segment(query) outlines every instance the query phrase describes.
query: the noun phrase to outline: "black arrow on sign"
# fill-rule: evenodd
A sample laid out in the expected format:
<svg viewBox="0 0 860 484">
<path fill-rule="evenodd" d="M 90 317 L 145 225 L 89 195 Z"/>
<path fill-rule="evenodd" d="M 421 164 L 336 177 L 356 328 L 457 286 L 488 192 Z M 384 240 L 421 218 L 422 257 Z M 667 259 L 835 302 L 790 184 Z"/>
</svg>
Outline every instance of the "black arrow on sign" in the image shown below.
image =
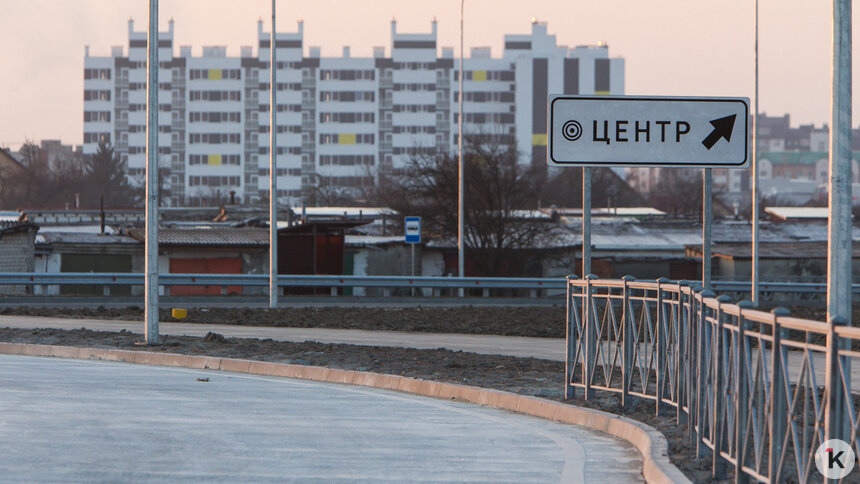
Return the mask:
<svg viewBox="0 0 860 484">
<path fill-rule="evenodd" d="M 701 143 L 709 150 L 715 145 L 720 138 L 725 138 L 727 142 L 730 142 L 734 124 L 736 119 L 736 114 L 732 115 L 710 121 L 710 122 L 714 128 L 710 134 Z"/>
</svg>

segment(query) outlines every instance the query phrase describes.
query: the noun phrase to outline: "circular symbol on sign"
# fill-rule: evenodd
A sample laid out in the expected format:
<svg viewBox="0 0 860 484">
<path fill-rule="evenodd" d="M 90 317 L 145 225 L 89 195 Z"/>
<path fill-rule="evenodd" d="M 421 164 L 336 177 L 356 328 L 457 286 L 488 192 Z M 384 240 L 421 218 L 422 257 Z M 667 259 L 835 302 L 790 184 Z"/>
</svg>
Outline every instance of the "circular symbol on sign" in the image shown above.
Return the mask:
<svg viewBox="0 0 860 484">
<path fill-rule="evenodd" d="M 579 122 L 574 120 L 570 120 L 563 125 L 562 131 L 563 137 L 569 141 L 575 141 L 579 139 L 582 133 L 582 127 Z"/>
</svg>

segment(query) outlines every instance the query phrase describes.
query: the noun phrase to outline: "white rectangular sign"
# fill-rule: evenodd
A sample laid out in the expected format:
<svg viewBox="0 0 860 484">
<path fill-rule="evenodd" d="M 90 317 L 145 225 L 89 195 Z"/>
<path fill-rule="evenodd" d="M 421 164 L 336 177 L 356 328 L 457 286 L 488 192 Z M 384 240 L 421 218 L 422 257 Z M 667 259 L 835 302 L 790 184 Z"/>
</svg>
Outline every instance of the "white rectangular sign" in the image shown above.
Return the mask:
<svg viewBox="0 0 860 484">
<path fill-rule="evenodd" d="M 552 166 L 654 166 L 744 168 L 749 165 L 749 102 L 748 98 L 721 98 L 549 95 L 548 164 Z"/>
<path fill-rule="evenodd" d="M 413 216 L 409 216 L 404 218 L 405 236 L 405 242 L 413 244 L 421 244 L 421 217 Z"/>
</svg>

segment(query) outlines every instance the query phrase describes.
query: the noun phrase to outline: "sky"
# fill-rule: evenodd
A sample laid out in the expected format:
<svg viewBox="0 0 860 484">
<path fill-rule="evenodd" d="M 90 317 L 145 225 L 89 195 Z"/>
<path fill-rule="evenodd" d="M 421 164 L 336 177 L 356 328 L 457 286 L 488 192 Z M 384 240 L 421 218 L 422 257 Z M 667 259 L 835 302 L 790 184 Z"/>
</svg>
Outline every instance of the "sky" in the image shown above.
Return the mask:
<svg viewBox="0 0 860 484">
<path fill-rule="evenodd" d="M 626 95 L 742 96 L 754 98 L 754 0 L 587 0 L 465 0 L 465 47 L 491 46 L 494 58 L 501 54 L 504 34 L 528 34 L 532 18 L 547 22 L 549 34 L 555 34 L 560 45 L 608 43 L 610 55 L 626 59 Z M 0 145 L 17 149 L 25 140 L 60 139 L 69 145 L 83 142 L 83 61 L 85 44 L 93 56 L 108 56 L 112 45 L 127 45 L 127 19 L 134 18 L 136 31 L 147 30 L 148 0 L 0 0 Z M 792 124 L 826 124 L 830 118 L 831 0 L 760 0 L 759 43 L 760 75 L 760 110 L 770 115 L 791 114 Z M 459 53 L 459 0 L 279 0 L 277 11 L 278 32 L 295 32 L 297 19 L 304 19 L 304 47 L 321 46 L 323 56 L 341 56 L 342 46 L 350 45 L 352 57 L 370 56 L 374 46 L 385 46 L 390 53 L 390 21 L 396 18 L 398 32 L 415 33 L 429 32 L 434 18 L 438 21 L 438 47 L 451 46 Z M 201 55 L 203 45 L 226 45 L 230 56 L 239 54 L 239 46 L 255 44 L 258 18 L 269 31 L 271 0 L 160 0 L 160 29 L 166 31 L 169 18 L 175 21 L 174 47 L 191 44 L 195 56 Z M 853 112 L 859 112 L 860 96 L 855 96 Z M 854 92 L 859 78 L 854 68 Z M 859 37 L 856 23 L 852 38 Z"/>
</svg>

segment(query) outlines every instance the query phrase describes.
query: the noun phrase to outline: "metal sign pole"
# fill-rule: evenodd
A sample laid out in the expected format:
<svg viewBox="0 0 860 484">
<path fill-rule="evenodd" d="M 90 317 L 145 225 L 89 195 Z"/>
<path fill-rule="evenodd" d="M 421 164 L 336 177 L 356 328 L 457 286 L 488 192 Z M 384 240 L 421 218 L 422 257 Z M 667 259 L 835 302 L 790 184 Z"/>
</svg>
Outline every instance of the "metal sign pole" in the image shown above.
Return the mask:
<svg viewBox="0 0 860 484">
<path fill-rule="evenodd" d="M 592 177 L 591 168 L 587 167 L 583 167 L 582 172 L 583 183 L 582 220 L 582 277 L 584 278 L 591 273 L 591 200 L 591 179 Z"/>
<path fill-rule="evenodd" d="M 751 298 L 753 305 L 757 307 L 760 303 L 759 272 L 759 213 L 760 209 L 759 178 L 757 159 L 757 146 L 758 138 L 757 133 L 758 123 L 757 114 L 759 110 L 759 76 L 758 39 L 759 1 L 756 0 L 755 7 L 755 97 L 752 121 L 753 125 L 752 156 L 752 201 L 751 205 L 752 233 L 752 263 L 751 286 Z"/>
<path fill-rule="evenodd" d="M 279 290 L 277 281 L 278 273 L 277 200 L 277 151 L 276 136 L 277 132 L 276 73 L 277 69 L 276 58 L 276 0 L 272 0 L 271 11 L 272 15 L 270 49 L 270 84 L 269 88 L 270 94 L 270 115 L 269 132 L 270 140 L 269 151 L 270 155 L 269 178 L 270 182 L 269 193 L 270 210 L 269 217 L 270 234 L 269 241 L 269 307 L 275 310 L 278 306 L 278 296 Z"/>
<path fill-rule="evenodd" d="M 702 260 L 702 284 L 705 289 L 711 289 L 711 259 L 712 215 L 712 177 L 711 168 L 705 168 L 703 171 L 703 234 Z"/>
<path fill-rule="evenodd" d="M 146 259 L 145 264 L 145 344 L 150 345 L 159 345 L 159 324 L 158 303 L 159 299 L 158 266 L 158 137 L 158 0 L 149 0 L 149 18 L 147 48 L 147 128 L 146 155 L 147 159 L 146 172 L 146 206 L 145 223 L 146 227 L 145 246 Z"/>
</svg>

